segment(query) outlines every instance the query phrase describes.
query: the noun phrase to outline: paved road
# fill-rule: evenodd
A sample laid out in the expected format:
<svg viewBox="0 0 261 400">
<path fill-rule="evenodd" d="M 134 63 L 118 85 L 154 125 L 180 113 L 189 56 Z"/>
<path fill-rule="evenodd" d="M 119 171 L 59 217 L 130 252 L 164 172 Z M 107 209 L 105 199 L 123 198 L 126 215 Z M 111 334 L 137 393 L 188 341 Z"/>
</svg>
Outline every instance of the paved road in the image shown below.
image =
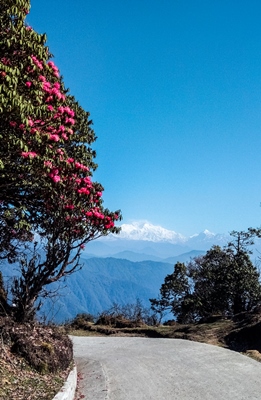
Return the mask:
<svg viewBox="0 0 261 400">
<path fill-rule="evenodd" d="M 177 339 L 158 339 L 131 337 L 73 337 L 75 357 L 78 369 L 83 375 L 81 383 L 81 391 L 85 396 L 84 400 L 188 400 L 244 400 L 261 399 L 261 363 L 235 352 L 214 346 Z"/>
</svg>

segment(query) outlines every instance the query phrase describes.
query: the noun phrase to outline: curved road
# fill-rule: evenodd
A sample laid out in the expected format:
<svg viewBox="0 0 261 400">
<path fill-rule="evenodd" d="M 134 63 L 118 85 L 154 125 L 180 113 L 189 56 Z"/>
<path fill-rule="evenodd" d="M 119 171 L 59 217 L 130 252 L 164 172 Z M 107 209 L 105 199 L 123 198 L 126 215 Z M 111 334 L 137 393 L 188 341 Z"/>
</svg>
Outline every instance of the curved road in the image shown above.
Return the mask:
<svg viewBox="0 0 261 400">
<path fill-rule="evenodd" d="M 188 400 L 244 400 L 261 399 L 261 363 L 233 351 L 205 344 L 176 339 L 155 339 L 135 337 L 72 337 L 74 348 L 74 352 L 78 370 L 84 376 L 80 383 L 80 392 L 85 395 L 84 400 Z"/>
</svg>

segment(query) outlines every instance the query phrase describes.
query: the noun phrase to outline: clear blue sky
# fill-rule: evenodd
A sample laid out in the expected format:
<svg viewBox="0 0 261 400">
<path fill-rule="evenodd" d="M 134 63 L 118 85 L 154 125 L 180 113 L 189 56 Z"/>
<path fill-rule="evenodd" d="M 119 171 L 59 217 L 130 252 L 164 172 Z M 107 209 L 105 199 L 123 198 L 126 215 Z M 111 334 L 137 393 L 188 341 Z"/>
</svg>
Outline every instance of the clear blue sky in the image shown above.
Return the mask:
<svg viewBox="0 0 261 400">
<path fill-rule="evenodd" d="M 261 218 L 261 41 L 261 0 L 220 0 L 216 1 L 204 0 L 33 0 L 28 21 L 38 33 L 47 33 L 49 47 L 62 74 L 66 85 L 84 108 L 90 112 L 98 139 L 96 143 L 98 169 L 94 178 L 105 186 L 104 205 L 113 210 L 121 208 L 125 223 L 143 219 L 186 235 L 197 233 L 205 229 L 218 233 L 260 226 Z"/>
</svg>

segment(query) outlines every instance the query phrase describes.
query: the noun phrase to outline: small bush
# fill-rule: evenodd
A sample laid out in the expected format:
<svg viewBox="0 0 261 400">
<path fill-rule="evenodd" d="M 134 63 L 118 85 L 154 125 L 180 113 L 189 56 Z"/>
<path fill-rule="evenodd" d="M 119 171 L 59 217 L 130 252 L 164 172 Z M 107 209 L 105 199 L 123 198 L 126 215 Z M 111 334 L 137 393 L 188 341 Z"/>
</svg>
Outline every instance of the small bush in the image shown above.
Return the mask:
<svg viewBox="0 0 261 400">
<path fill-rule="evenodd" d="M 108 325 L 117 328 L 130 328 L 139 327 L 143 325 L 151 325 L 153 326 L 158 324 L 158 320 L 155 314 L 152 314 L 150 309 L 144 307 L 138 298 L 135 303 L 129 303 L 124 305 L 120 305 L 116 303 L 114 303 L 112 308 L 108 310 L 101 313 L 96 321 L 96 325 Z"/>
<path fill-rule="evenodd" d="M 78 330 L 83 330 L 88 329 L 89 326 L 95 321 L 95 317 L 91 314 L 87 313 L 79 313 L 81 314 L 77 314 L 75 318 L 72 321 L 65 325 L 67 326 L 67 327 Z"/>
</svg>

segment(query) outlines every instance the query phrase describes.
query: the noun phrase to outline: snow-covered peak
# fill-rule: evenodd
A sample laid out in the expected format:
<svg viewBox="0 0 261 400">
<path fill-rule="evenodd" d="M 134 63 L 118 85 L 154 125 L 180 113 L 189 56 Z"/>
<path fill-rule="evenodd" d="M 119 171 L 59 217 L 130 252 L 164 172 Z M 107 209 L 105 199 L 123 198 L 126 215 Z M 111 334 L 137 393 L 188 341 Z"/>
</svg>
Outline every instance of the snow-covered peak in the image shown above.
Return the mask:
<svg viewBox="0 0 261 400">
<path fill-rule="evenodd" d="M 123 239 L 134 240 L 140 240 L 156 242 L 182 243 L 187 239 L 180 234 L 174 231 L 168 230 L 160 226 L 156 226 L 146 221 L 147 222 L 142 222 L 134 222 L 131 224 L 122 224 L 121 228 L 121 232 L 119 237 Z"/>
<path fill-rule="evenodd" d="M 216 237 L 216 234 L 212 232 L 208 231 L 210 230 L 205 229 L 204 231 L 198 234 L 195 234 L 191 236 L 190 235 L 190 239 L 198 237 L 213 238 L 215 235 Z"/>
</svg>

